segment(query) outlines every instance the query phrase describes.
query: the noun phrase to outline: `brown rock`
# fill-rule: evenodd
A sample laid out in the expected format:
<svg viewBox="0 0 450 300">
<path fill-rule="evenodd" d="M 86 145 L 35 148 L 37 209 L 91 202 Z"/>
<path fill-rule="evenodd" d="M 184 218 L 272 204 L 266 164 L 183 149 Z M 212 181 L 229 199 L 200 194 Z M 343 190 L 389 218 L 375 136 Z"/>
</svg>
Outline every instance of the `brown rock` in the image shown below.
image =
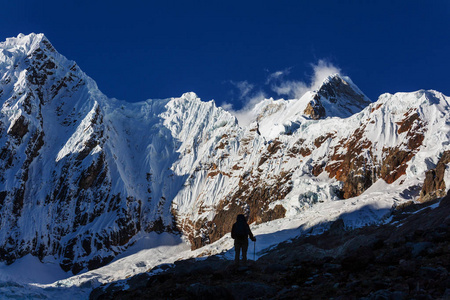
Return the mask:
<svg viewBox="0 0 450 300">
<path fill-rule="evenodd" d="M 435 169 L 431 169 L 426 172 L 425 180 L 422 189 L 420 193 L 419 202 L 425 202 L 433 200 L 437 198 L 444 197 L 446 194 L 447 188 L 445 184 L 444 177 L 446 168 L 446 164 L 450 163 L 450 151 L 445 151 L 439 161 Z"/>
<path fill-rule="evenodd" d="M 311 117 L 311 119 L 316 120 L 324 118 L 326 115 L 325 110 L 319 99 L 319 95 L 316 95 L 313 101 L 309 102 L 303 113 L 306 115 Z"/>
</svg>

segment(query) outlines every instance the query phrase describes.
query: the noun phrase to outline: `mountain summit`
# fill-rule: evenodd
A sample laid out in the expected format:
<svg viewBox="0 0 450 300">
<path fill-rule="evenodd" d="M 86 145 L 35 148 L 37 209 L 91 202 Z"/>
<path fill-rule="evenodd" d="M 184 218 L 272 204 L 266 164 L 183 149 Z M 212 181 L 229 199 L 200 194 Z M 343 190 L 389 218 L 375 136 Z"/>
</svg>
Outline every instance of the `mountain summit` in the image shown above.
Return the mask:
<svg viewBox="0 0 450 300">
<path fill-rule="evenodd" d="M 349 77 L 341 77 L 338 73 L 327 77 L 319 88 L 315 93 L 313 107 L 323 107 L 323 116 L 321 113 L 313 115 L 322 118 L 326 116 L 331 116 L 348 117 L 362 110 L 371 103 L 370 99 L 362 93 L 358 87 L 353 83 Z M 316 108 L 320 111 L 322 109 Z"/>
<path fill-rule="evenodd" d="M 33 33 L 28 35 L 20 34 L 17 37 L 9 38 L 4 42 L 0 42 L 0 46 L 2 49 L 4 55 L 6 52 L 15 53 L 15 55 L 21 52 L 26 55 L 29 55 L 39 48 L 46 48 L 51 45 L 47 38 L 42 34 L 37 34 Z"/>
<path fill-rule="evenodd" d="M 218 240 L 228 233 L 238 213 L 247 213 L 250 223 L 259 224 L 282 218 L 295 218 L 318 204 L 332 206 L 340 200 L 352 198 L 355 206 L 366 205 L 371 213 L 356 217 L 349 226 L 379 221 L 383 218 L 375 211 L 382 206 L 392 206 L 410 199 L 432 199 L 442 194 L 449 184 L 445 166 L 449 163 L 449 98 L 436 91 L 419 91 L 411 93 L 385 94 L 373 103 L 346 77 L 335 75 L 326 79 L 320 88 L 296 100 L 268 99 L 254 107 L 255 121 L 249 126 L 240 126 L 233 115 L 211 102 L 204 102 L 191 92 L 175 98 L 129 103 L 106 97 L 97 86 L 76 64 L 58 53 L 43 35 L 30 34 L 8 39 L 0 45 L 0 258 L 9 263 L 30 253 L 42 260 L 52 256 L 65 271 L 76 273 L 106 264 L 150 232 L 165 232 L 185 237 L 194 249 Z M 387 191 L 391 194 L 389 199 L 380 195 Z M 331 215 L 340 216 L 338 210 Z"/>
</svg>

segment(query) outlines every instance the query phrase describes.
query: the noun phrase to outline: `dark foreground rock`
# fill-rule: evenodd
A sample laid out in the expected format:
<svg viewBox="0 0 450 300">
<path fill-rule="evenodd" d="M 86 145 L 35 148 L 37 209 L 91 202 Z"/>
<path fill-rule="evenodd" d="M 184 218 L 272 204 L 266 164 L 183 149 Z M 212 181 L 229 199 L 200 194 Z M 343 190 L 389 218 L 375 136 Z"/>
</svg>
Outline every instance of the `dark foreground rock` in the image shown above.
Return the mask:
<svg viewBox="0 0 450 300">
<path fill-rule="evenodd" d="M 281 244 L 256 262 L 250 261 L 247 266 L 235 267 L 232 262 L 223 260 L 214 256 L 202 261 L 190 260 L 178 262 L 158 275 L 141 274 L 128 279 L 128 290 L 122 290 L 118 284 L 111 284 L 94 290 L 91 295 L 91 299 L 378 299 L 450 299 L 450 197 L 445 197 L 437 208 L 437 203 L 414 204 L 395 211 L 391 223 L 380 226 L 372 226 L 350 231 L 339 230 L 334 229 L 322 235 L 305 237 Z"/>
</svg>

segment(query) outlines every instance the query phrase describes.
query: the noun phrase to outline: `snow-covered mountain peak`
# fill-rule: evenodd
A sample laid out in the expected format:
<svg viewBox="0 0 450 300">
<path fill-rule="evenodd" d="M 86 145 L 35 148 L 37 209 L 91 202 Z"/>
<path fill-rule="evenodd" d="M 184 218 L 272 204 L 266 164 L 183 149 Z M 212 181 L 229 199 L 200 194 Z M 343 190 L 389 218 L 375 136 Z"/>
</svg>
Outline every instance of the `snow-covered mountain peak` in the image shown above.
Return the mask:
<svg viewBox="0 0 450 300">
<path fill-rule="evenodd" d="M 349 77 L 333 74 L 324 79 L 324 80 L 317 90 L 307 92 L 299 99 L 293 99 L 289 100 L 281 99 L 275 100 L 272 98 L 264 100 L 255 105 L 251 112 L 253 120 L 259 122 L 259 129 L 262 135 L 268 140 L 274 139 L 281 134 L 291 134 L 303 123 L 309 120 L 317 120 L 335 117 L 342 118 L 346 118 L 360 112 L 371 103 L 370 99 L 357 87 Z"/>
<path fill-rule="evenodd" d="M 186 92 L 185 94 L 184 92 L 180 98 L 190 101 L 197 99 L 199 99 L 200 100 L 198 96 L 195 92 Z"/>
<path fill-rule="evenodd" d="M 359 94 L 363 94 L 363 93 L 359 88 L 352 80 L 350 77 L 342 75 L 338 73 L 334 73 L 326 77 L 314 92 L 318 92 L 321 90 L 328 88 L 337 88 L 341 85 L 347 85 L 357 93 Z"/>
<path fill-rule="evenodd" d="M 63 72 L 66 73 L 69 71 L 82 73 L 75 63 L 67 59 L 56 51 L 53 46 L 43 33 L 39 34 L 32 33 L 28 35 L 20 34 L 17 37 L 9 38 L 4 42 L 0 43 L 0 73 L 2 77 L 3 83 L 12 81 L 14 76 L 19 79 L 21 72 L 25 72 L 22 77 L 33 84 L 37 84 L 36 79 L 42 80 L 54 74 L 56 79 L 66 74 L 55 74 L 60 69 L 59 73 Z M 44 75 L 39 73 L 45 73 Z"/>
<path fill-rule="evenodd" d="M 40 33 L 39 34 L 33 33 L 26 35 L 20 33 L 17 37 L 7 38 L 5 42 L 0 43 L 0 47 L 3 51 L 7 51 L 11 52 L 20 51 L 28 55 L 35 51 L 36 49 L 41 48 L 53 48 L 51 44 L 44 34 Z"/>
<path fill-rule="evenodd" d="M 366 107 L 372 102 L 353 82 L 349 77 L 336 74 L 334 74 L 327 77 L 322 84 L 314 93 L 313 100 L 310 104 L 311 108 L 314 108 L 314 112 L 313 117 L 315 118 L 336 117 L 345 118 L 359 112 Z"/>
</svg>

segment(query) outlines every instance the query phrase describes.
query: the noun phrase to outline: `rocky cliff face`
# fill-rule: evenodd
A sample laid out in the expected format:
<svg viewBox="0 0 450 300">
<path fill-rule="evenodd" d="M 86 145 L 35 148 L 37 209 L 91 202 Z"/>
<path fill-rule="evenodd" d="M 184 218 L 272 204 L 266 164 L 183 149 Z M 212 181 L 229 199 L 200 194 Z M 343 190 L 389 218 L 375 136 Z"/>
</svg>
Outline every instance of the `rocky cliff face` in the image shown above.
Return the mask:
<svg viewBox="0 0 450 300">
<path fill-rule="evenodd" d="M 448 176 L 448 171 L 446 175 L 447 166 L 450 162 L 450 151 L 447 150 L 443 153 L 438 162 L 435 168 L 430 169 L 426 172 L 424 184 L 423 184 L 419 199 L 420 202 L 425 202 L 440 198 L 445 196 L 449 187 L 446 184 L 445 176 Z"/>
<path fill-rule="evenodd" d="M 334 75 L 327 78 L 320 88 L 296 100 L 266 100 L 254 107 L 255 120 L 250 126 L 241 127 L 231 114 L 216 106 L 213 101 L 203 102 L 193 93 L 186 93 L 182 97 L 133 103 L 108 98 L 99 91 L 94 81 L 81 71 L 78 66 L 58 53 L 44 36 L 32 34 L 10 39 L 0 45 L 0 226 L 0 259 L 9 262 L 30 253 L 41 258 L 52 256 L 60 262 L 62 268 L 77 273 L 86 268 L 93 269 L 108 262 L 137 240 L 140 233 L 167 231 L 188 236 L 193 249 L 214 241 L 228 233 L 237 213 L 247 213 L 250 222 L 260 223 L 284 217 L 292 217 L 318 202 L 335 201 L 362 195 L 378 180 L 383 180 L 395 187 L 397 200 L 427 180 L 421 195 L 425 201 L 437 196 L 449 181 L 446 173 L 448 144 L 448 97 L 434 91 L 382 95 L 377 102 L 371 103 L 349 78 Z"/>
</svg>

